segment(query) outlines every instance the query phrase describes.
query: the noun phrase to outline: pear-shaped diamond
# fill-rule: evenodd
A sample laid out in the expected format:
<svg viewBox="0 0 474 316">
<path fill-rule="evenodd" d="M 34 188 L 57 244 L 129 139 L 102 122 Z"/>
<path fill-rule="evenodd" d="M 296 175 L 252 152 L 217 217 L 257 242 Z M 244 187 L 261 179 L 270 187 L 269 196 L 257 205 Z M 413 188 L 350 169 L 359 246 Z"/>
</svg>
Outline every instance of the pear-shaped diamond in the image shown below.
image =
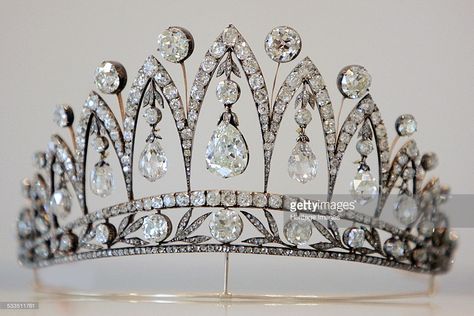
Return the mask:
<svg viewBox="0 0 474 316">
<path fill-rule="evenodd" d="M 167 171 L 167 158 L 159 142 L 155 139 L 153 142 L 149 142 L 141 153 L 139 161 L 139 169 L 142 175 L 147 179 L 152 182 L 157 180 L 165 175 Z"/>
<path fill-rule="evenodd" d="M 319 163 L 315 155 L 307 142 L 297 142 L 288 160 L 288 173 L 291 178 L 303 184 L 308 182 L 312 180 L 316 177 Z"/>
<path fill-rule="evenodd" d="M 214 174 L 226 178 L 238 175 L 244 172 L 248 164 L 249 154 L 246 142 L 240 131 L 234 126 L 228 122 L 222 121 L 212 135 L 206 150 L 206 159 L 207 169 Z"/>
<path fill-rule="evenodd" d="M 107 163 L 103 162 L 98 162 L 94 167 L 91 173 L 90 183 L 91 191 L 96 195 L 103 197 L 109 196 L 112 192 L 114 187 L 114 179 L 112 169 Z"/>
<path fill-rule="evenodd" d="M 377 197 L 378 193 L 378 185 L 377 181 L 368 170 L 359 170 L 354 178 L 351 182 L 350 189 L 351 187 L 351 193 L 354 198 L 360 205 L 364 205 Z"/>
</svg>

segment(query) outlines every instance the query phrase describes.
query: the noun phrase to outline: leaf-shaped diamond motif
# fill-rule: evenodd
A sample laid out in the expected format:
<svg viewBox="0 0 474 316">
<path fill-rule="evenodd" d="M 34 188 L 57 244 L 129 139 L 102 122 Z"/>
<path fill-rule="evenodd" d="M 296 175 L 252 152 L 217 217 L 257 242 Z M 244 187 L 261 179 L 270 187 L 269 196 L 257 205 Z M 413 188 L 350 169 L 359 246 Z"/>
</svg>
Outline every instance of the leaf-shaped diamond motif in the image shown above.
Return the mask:
<svg viewBox="0 0 474 316">
<path fill-rule="evenodd" d="M 264 244 L 272 242 L 272 239 L 265 237 L 253 237 L 255 238 L 250 238 L 242 241 L 243 243 L 247 243 L 252 244 L 258 246 L 260 246 Z"/>
<path fill-rule="evenodd" d="M 181 234 L 187 226 L 192 215 L 193 208 L 190 208 L 183 216 L 180 221 L 177 228 L 176 235 L 176 236 L 180 236 Z"/>
<path fill-rule="evenodd" d="M 136 214 L 130 214 L 122 219 L 119 225 L 118 230 L 118 235 L 121 235 L 124 230 L 133 222 L 135 215 Z"/>
<path fill-rule="evenodd" d="M 178 234 L 170 241 L 180 241 L 184 239 L 198 229 L 211 213 L 212 212 L 209 212 L 204 214 L 199 217 L 186 228 L 184 230 L 183 229 L 179 235 Z"/>
<path fill-rule="evenodd" d="M 270 230 L 274 237 L 279 238 L 279 235 L 278 226 L 272 214 L 268 210 L 264 210 L 265 215 L 267 219 Z"/>
<path fill-rule="evenodd" d="M 143 216 L 141 217 L 129 226 L 120 234 L 119 235 L 120 238 L 122 238 L 138 230 L 143 224 L 144 220 L 146 217 L 147 216 Z"/>
<path fill-rule="evenodd" d="M 253 215 L 245 211 L 241 211 L 242 214 L 252 223 L 255 228 L 267 238 L 272 238 L 273 236 L 264 226 L 260 221 L 260 220 Z"/>
<path fill-rule="evenodd" d="M 323 225 L 317 221 L 316 220 L 312 220 L 312 223 L 321 234 L 323 236 L 328 240 L 334 245 L 338 245 L 340 242 L 334 238 L 334 237 L 328 229 Z"/>
<path fill-rule="evenodd" d="M 148 242 L 141 239 L 137 237 L 132 237 L 130 238 L 125 238 L 121 240 L 123 242 L 131 245 L 138 246 L 143 246 L 149 244 Z"/>
<path fill-rule="evenodd" d="M 317 243 L 309 245 L 314 249 L 322 251 L 337 247 L 336 246 L 336 245 L 330 242 L 319 242 Z"/>
</svg>

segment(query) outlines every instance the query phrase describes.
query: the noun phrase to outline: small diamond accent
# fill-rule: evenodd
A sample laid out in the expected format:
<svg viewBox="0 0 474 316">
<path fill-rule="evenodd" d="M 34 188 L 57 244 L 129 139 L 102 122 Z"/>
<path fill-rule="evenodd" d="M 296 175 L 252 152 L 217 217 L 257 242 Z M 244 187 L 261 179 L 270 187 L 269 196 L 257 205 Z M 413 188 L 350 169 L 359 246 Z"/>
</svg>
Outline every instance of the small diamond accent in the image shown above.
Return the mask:
<svg viewBox="0 0 474 316">
<path fill-rule="evenodd" d="M 247 207 L 251 205 L 252 205 L 252 194 L 249 192 L 238 192 L 237 200 L 237 204 L 242 207 Z"/>
<path fill-rule="evenodd" d="M 207 204 L 210 206 L 216 206 L 220 204 L 221 200 L 219 191 L 208 191 L 207 194 Z"/>
<path fill-rule="evenodd" d="M 267 203 L 267 197 L 265 194 L 261 193 L 255 193 L 253 196 L 253 202 L 254 206 L 259 207 L 266 207 Z"/>
<path fill-rule="evenodd" d="M 194 206 L 203 206 L 205 203 L 206 202 L 205 195 L 204 191 L 193 191 L 191 194 L 191 204 Z"/>
<path fill-rule="evenodd" d="M 185 192 L 181 192 L 176 195 L 176 204 L 179 206 L 188 206 L 190 201 L 190 199 L 187 193 Z"/>
<path fill-rule="evenodd" d="M 166 194 L 163 198 L 163 203 L 165 207 L 174 207 L 176 203 L 174 195 L 168 194 Z"/>
<path fill-rule="evenodd" d="M 270 195 L 268 202 L 270 208 L 276 209 L 280 209 L 281 208 L 283 203 L 282 198 L 280 195 L 279 195 L 274 194 Z"/>
<path fill-rule="evenodd" d="M 146 121 L 149 125 L 154 125 L 161 121 L 162 115 L 161 111 L 159 110 L 155 107 L 150 107 L 145 110 L 143 115 Z"/>
<path fill-rule="evenodd" d="M 221 196 L 221 201 L 224 206 L 234 206 L 236 203 L 236 195 L 234 191 L 222 191 Z"/>
<path fill-rule="evenodd" d="M 384 244 L 384 250 L 388 256 L 391 256 L 396 259 L 400 259 L 404 257 L 406 249 L 406 247 L 405 243 L 400 240 L 393 238 L 389 238 Z"/>
<path fill-rule="evenodd" d="M 232 104 L 236 103 L 240 96 L 240 88 L 238 84 L 234 81 L 230 80 L 223 80 L 218 83 L 216 89 L 217 100 L 225 105 L 232 105 Z"/>
</svg>

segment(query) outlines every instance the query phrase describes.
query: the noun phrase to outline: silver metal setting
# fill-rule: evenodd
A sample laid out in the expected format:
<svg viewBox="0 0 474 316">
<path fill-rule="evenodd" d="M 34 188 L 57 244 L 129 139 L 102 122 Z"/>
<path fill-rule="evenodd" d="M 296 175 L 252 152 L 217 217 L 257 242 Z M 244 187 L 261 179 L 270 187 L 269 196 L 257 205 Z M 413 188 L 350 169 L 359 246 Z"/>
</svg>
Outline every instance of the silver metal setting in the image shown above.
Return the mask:
<svg viewBox="0 0 474 316">
<path fill-rule="evenodd" d="M 32 179 L 23 181 L 23 192 L 30 205 L 21 212 L 18 221 L 20 250 L 19 257 L 21 263 L 30 267 L 43 267 L 55 264 L 99 258 L 146 254 L 217 252 L 225 253 L 225 294 L 228 286 L 229 253 L 242 253 L 333 259 L 373 264 L 422 273 L 439 273 L 448 271 L 457 242 L 449 228 L 447 216 L 438 209 L 441 193 L 450 191 L 442 186 L 436 177 L 425 181 L 426 172 L 436 167 L 437 157 L 431 153 L 423 158 L 414 140 L 409 140 L 396 151 L 395 157 L 390 160 L 396 141 L 389 146 L 387 132 L 378 107 L 368 93 L 363 96 L 351 111 L 338 131 L 333 106 L 320 72 L 308 57 L 300 61 L 287 75 L 274 100 L 270 100 L 263 74 L 249 45 L 233 25 L 229 25 L 213 42 L 198 70 L 189 94 L 183 100 L 172 78 L 159 60 L 152 56 L 147 57 L 131 86 L 124 107 L 119 97 L 119 105 L 123 111 L 123 121 L 119 122 L 108 104 L 95 92 L 90 93 L 77 120 L 72 139 L 73 149 L 59 135 L 53 135 L 44 154 L 37 156 L 39 169 Z M 310 242 L 296 246 L 286 242 L 283 234 L 284 226 L 279 220 L 290 213 L 289 203 L 300 198 L 267 191 L 270 175 L 273 150 L 283 116 L 295 95 L 301 95 L 300 90 L 305 92 L 311 106 L 318 108 L 326 150 L 328 178 L 327 200 L 331 201 L 337 177 L 345 151 L 354 135 L 362 128 L 371 128 L 378 160 L 378 201 L 372 216 L 353 211 L 341 212 L 318 210 L 307 215 L 329 216 L 327 219 L 311 219 L 312 234 Z M 191 188 L 191 161 L 195 131 L 201 108 L 212 77 L 233 73 L 239 78 L 242 70 L 254 100 L 259 120 L 264 160 L 263 170 L 264 186 L 260 191 Z M 134 148 L 140 110 L 151 94 L 166 100 L 179 135 L 185 169 L 186 191 L 161 194 L 139 199 L 134 198 L 133 184 Z M 128 201 L 98 210 L 89 209 L 86 198 L 86 164 L 90 134 L 98 128 L 108 140 L 119 161 L 126 187 Z M 216 242 L 210 232 L 195 234 L 199 227 L 208 227 L 211 211 L 216 208 L 235 209 L 241 214 L 243 231 L 253 231 L 252 237 L 225 243 Z M 410 191 L 410 195 L 417 199 L 423 208 L 416 222 L 409 225 L 387 223 L 379 219 L 389 195 L 396 189 Z M 64 188 L 70 183 L 83 215 L 78 218 L 59 221 L 56 215 L 48 211 L 49 199 L 56 189 Z M 168 221 L 166 237 L 157 242 L 139 236 L 145 217 L 160 213 Z M 109 228 L 112 232 L 103 243 L 96 242 L 96 228 L 99 224 Z M 351 227 L 359 230 L 356 242 L 352 243 L 346 230 Z M 173 223 L 168 216 L 172 214 L 181 214 L 179 221 Z M 433 223 L 433 231 L 427 234 L 425 222 Z M 223 58 L 232 58 L 233 54 L 238 63 L 227 63 Z M 337 215 L 341 219 L 337 223 L 329 217 Z M 420 252 L 427 253 L 427 257 L 417 256 Z M 167 113 L 163 113 L 163 119 L 170 119 Z M 191 37 L 190 56 L 194 44 Z M 365 231 L 362 243 L 360 230 Z M 53 247 L 62 241 L 62 247 Z M 397 256 L 395 250 L 404 255 Z M 424 228 L 417 226 L 423 222 Z"/>
</svg>

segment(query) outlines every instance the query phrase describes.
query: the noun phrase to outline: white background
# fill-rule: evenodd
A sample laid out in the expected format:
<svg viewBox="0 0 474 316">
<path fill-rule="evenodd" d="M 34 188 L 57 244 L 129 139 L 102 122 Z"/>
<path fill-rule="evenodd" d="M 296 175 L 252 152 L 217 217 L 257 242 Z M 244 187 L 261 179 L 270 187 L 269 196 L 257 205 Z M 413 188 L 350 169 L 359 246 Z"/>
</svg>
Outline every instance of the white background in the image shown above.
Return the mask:
<svg viewBox="0 0 474 316">
<path fill-rule="evenodd" d="M 2 142 L 0 189 L 2 208 L 0 227 L 0 300 L 33 301 L 38 299 L 31 291 L 31 271 L 17 266 L 14 221 L 23 202 L 19 192 L 19 180 L 32 174 L 31 155 L 34 151 L 45 149 L 50 133 L 60 132 L 50 121 L 54 103 L 70 103 L 77 112 L 93 86 L 92 75 L 97 64 L 104 59 L 120 61 L 127 69 L 131 81 L 146 56 L 155 53 L 157 34 L 170 25 L 185 26 L 194 36 L 197 48 L 187 63 L 189 75 L 193 77 L 208 46 L 228 23 L 233 23 L 247 39 L 258 59 L 270 88 L 275 65 L 263 52 L 263 38 L 276 25 L 291 25 L 303 38 L 303 50 L 298 60 L 309 55 L 323 74 L 334 104 L 338 106 L 340 98 L 334 82 L 338 71 L 347 64 L 363 64 L 374 77 L 371 92 L 393 137 L 392 123 L 400 113 L 413 113 L 420 126 L 416 138 L 422 151 L 436 151 L 440 159 L 436 174 L 458 194 L 474 194 L 473 143 L 474 93 L 472 87 L 474 6 L 472 1 L 238 1 L 136 1 L 1 1 L 0 8 L 0 92 L 1 98 L 0 135 Z M 181 314 L 267 315 L 284 314 L 360 314 L 412 315 L 467 314 L 472 305 L 474 277 L 472 247 L 467 243 L 474 239 L 473 229 L 460 229 L 460 249 L 452 272 L 439 280 L 440 293 L 436 297 L 373 304 L 335 303 L 313 305 L 213 304 L 169 304 L 60 300 L 46 297 L 35 314 L 65 314 L 80 315 L 99 313 L 128 315 L 139 308 L 142 315 L 175 312 Z M 321 294 L 419 289 L 424 279 L 395 271 L 356 264 L 298 259 L 247 257 L 232 257 L 231 291 Z M 58 284 L 81 286 L 85 288 L 107 287 L 150 290 L 155 292 L 187 290 L 218 291 L 221 285 L 222 255 L 197 256 L 168 256 L 101 261 L 48 269 L 42 274 Z M 203 160 L 204 149 L 221 110 L 212 92 L 208 94 L 201 114 L 193 160 L 194 188 L 222 187 L 260 190 L 262 185 L 262 160 L 256 113 L 248 95 L 244 95 L 235 107 L 251 150 L 252 159 L 247 173 L 230 181 L 217 181 L 205 171 Z M 284 120 L 275 153 L 269 191 L 293 193 L 324 193 L 326 184 L 324 158 L 320 158 L 322 171 L 317 181 L 303 187 L 289 182 L 284 167 L 295 137 L 295 126 L 290 114 Z M 159 183 L 149 186 L 143 181 L 135 186 L 142 195 L 185 189 L 176 134 L 166 118 L 162 125 L 165 150 L 176 167 Z M 309 131 L 313 149 L 319 157 L 324 157 L 320 128 L 314 120 Z M 344 194 L 355 168 L 347 157 L 336 191 Z M 112 201 L 91 200 L 90 205 L 98 208 L 125 199 L 123 185 L 119 185 Z M 175 65 L 165 64 L 177 82 L 181 82 L 179 68 Z M 283 65 L 279 82 L 291 69 L 292 65 Z"/>
</svg>

